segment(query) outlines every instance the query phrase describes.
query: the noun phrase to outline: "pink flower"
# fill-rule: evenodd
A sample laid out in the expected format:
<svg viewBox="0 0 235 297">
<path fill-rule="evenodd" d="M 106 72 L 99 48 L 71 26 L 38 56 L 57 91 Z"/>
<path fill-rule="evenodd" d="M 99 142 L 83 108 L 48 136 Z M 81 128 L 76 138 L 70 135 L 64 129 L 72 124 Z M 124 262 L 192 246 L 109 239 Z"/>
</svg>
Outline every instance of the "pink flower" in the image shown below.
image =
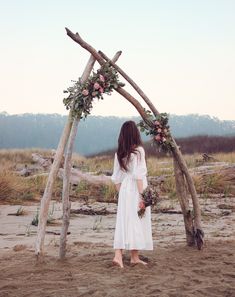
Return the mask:
<svg viewBox="0 0 235 297">
<path fill-rule="evenodd" d="M 161 136 L 160 135 L 156 135 L 155 138 L 155 140 L 160 141 L 161 140 Z"/>
<path fill-rule="evenodd" d="M 100 74 L 99 77 L 100 81 L 105 82 L 105 80 L 104 76 Z"/>
<path fill-rule="evenodd" d="M 154 125 L 155 124 L 156 125 L 160 125 L 160 122 L 159 121 L 155 121 Z"/>
<path fill-rule="evenodd" d="M 82 92 L 82 93 L 84 96 L 88 96 L 89 92 L 87 89 L 84 89 Z"/>
<path fill-rule="evenodd" d="M 100 93 L 104 93 L 104 90 L 101 86 L 99 89 Z"/>
<path fill-rule="evenodd" d="M 145 204 L 143 200 L 142 199 L 139 203 L 139 208 L 141 209 L 145 209 Z"/>
<path fill-rule="evenodd" d="M 162 130 L 163 129 L 159 128 L 157 130 L 158 133 L 162 132 Z"/>
<path fill-rule="evenodd" d="M 94 83 L 94 86 L 93 86 L 95 90 L 98 90 L 100 87 L 99 83 L 95 82 L 97 83 Z"/>
</svg>

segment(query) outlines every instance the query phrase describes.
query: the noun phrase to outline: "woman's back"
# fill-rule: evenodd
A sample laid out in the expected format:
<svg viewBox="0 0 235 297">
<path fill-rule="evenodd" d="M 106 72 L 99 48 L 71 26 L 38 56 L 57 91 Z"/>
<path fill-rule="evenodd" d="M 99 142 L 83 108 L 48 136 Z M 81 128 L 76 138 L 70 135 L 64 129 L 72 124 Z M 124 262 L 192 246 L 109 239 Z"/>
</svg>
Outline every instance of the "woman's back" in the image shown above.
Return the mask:
<svg viewBox="0 0 235 297">
<path fill-rule="evenodd" d="M 135 179 L 141 179 L 146 178 L 147 171 L 145 157 L 145 152 L 143 147 L 142 146 L 138 146 L 135 152 L 130 155 L 129 161 L 127 164 L 127 171 L 121 168 L 121 167 L 118 161 L 117 154 L 118 153 L 115 154 L 114 167 L 114 171 L 112 176 L 112 180 L 116 183 L 122 182 L 126 176 L 131 176 Z"/>
<path fill-rule="evenodd" d="M 123 268 L 122 255 L 122 249 L 126 249 L 131 250 L 131 262 L 147 264 L 138 258 L 138 250 L 152 250 L 153 246 L 151 228 L 151 212 L 150 207 L 146 207 L 145 216 L 140 219 L 138 215 L 138 211 L 141 200 L 141 195 L 140 195 L 147 186 L 147 171 L 145 157 L 145 153 L 137 126 L 134 121 L 128 121 L 123 124 L 118 139 L 118 148 L 117 153 L 115 153 L 113 174 L 111 178 L 115 184 L 118 191 L 118 205 L 116 223 L 114 238 L 114 245 L 115 253 L 114 262 Z M 135 148 L 133 153 L 133 147 Z"/>
</svg>

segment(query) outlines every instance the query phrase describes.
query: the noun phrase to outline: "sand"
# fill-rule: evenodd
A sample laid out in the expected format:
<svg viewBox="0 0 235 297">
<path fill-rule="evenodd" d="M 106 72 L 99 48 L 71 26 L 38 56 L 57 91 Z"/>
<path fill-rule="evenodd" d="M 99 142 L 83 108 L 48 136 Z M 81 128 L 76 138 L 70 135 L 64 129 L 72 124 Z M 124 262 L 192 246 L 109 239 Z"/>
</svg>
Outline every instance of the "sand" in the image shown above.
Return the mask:
<svg viewBox="0 0 235 297">
<path fill-rule="evenodd" d="M 221 198 L 202 200 L 202 205 L 204 229 L 206 236 L 205 246 L 201 251 L 186 246 L 182 216 L 177 214 L 153 214 L 152 218 L 153 226 L 154 250 L 140 252 L 142 258 L 148 260 L 147 268 L 140 264 L 133 266 L 129 264 L 129 253 L 125 251 L 124 258 L 125 269 L 121 269 L 112 265 L 111 261 L 113 257 L 112 241 L 114 229 L 115 215 L 103 216 L 101 223 L 98 218 L 93 216 L 77 215 L 72 218 L 70 228 L 71 233 L 68 237 L 68 249 L 65 261 L 58 261 L 58 252 L 59 236 L 51 234 L 46 235 L 45 257 L 38 262 L 34 255 L 34 247 L 36 227 L 29 225 L 37 209 L 37 205 L 26 206 L 27 215 L 18 217 L 6 215 L 15 211 L 18 206 L 0 206 L 1 239 L 0 250 L 0 296 L 8 297 L 19 296 L 54 296 L 58 297 L 81 296 L 158 296 L 162 297 L 169 296 L 204 296 L 235 296 L 235 232 L 234 228 L 235 216 L 233 209 L 226 209 L 226 205 L 234 206 L 235 198 Z M 56 224 L 46 229 L 50 231 L 60 231 L 61 203 L 56 203 L 53 215 L 57 219 Z M 76 208 L 78 204 L 74 203 L 72 208 Z M 108 206 L 115 208 L 115 204 Z"/>
<path fill-rule="evenodd" d="M 1 269 L 0 296 L 57 296 L 131 296 L 198 296 L 235 296 L 235 260 L 233 251 L 235 245 L 234 241 L 216 241 L 207 243 L 203 251 L 199 251 L 186 247 L 182 244 L 165 248 L 155 247 L 155 251 L 142 253 L 149 261 L 147 268 L 140 264 L 133 267 L 129 263 L 129 253 L 125 254 L 124 262 L 125 266 L 123 270 L 110 264 L 113 254 L 109 246 L 103 244 L 79 243 L 71 247 L 66 261 L 61 262 L 53 255 L 54 251 L 51 247 L 43 262 L 37 263 L 33 251 L 27 250 L 5 252 L 1 254 Z"/>
</svg>

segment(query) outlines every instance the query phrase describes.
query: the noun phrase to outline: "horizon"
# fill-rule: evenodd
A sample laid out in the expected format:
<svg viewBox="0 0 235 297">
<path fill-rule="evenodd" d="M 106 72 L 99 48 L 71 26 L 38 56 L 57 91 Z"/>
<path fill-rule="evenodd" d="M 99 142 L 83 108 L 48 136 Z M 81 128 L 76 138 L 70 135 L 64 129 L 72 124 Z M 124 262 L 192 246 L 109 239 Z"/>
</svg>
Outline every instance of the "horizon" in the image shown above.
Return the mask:
<svg viewBox="0 0 235 297">
<path fill-rule="evenodd" d="M 190 116 L 209 117 L 212 119 L 217 119 L 220 121 L 230 121 L 235 122 L 235 120 L 227 119 L 222 119 L 218 117 L 212 115 L 206 114 L 190 113 L 186 114 L 182 114 L 168 113 L 169 117 L 172 115 L 172 116 L 176 116 L 183 117 Z M 64 116 L 68 116 L 68 114 L 56 113 L 42 113 L 44 112 L 37 113 L 32 112 L 14 113 L 10 113 L 6 111 L 0 111 L 0 115 L 2 114 L 6 114 L 10 116 L 21 115 L 28 115 L 26 114 L 33 115 L 55 115 Z M 125 118 L 142 117 L 138 114 L 130 116 L 126 116 L 108 115 L 101 115 L 91 114 L 86 118 L 93 117 L 103 117 L 107 118 L 108 117 Z M 86 120 L 85 118 L 84 120 Z"/>
</svg>

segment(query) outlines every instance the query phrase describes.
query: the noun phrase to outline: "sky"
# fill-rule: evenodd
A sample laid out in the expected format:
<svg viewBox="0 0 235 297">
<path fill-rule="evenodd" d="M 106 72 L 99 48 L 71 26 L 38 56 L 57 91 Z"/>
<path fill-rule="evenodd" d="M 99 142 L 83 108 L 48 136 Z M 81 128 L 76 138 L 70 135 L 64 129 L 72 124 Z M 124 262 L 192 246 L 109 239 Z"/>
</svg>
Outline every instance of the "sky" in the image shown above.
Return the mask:
<svg viewBox="0 0 235 297">
<path fill-rule="evenodd" d="M 211 115 L 223 120 L 235 120 L 235 0 L 124 0 L 85 0 L 0 0 L 0 31 L 1 35 L 0 50 L 0 112 L 5 111 L 10 114 L 33 113 L 55 113 L 64 114 L 68 113 L 63 104 L 63 90 L 72 85 L 72 80 L 76 80 L 81 76 L 90 54 L 67 36 L 64 28 L 68 27 L 71 31 L 76 32 L 96 49 L 101 50 L 111 57 L 119 50 L 123 52 L 117 63 L 145 92 L 160 112 L 182 115 L 195 113 Z M 137 112 L 132 105 L 117 93 L 113 93 L 111 97 L 106 95 L 103 101 L 95 102 L 91 115 L 137 116 Z M 126 89 L 138 100 L 139 96 L 126 84 Z"/>
</svg>

